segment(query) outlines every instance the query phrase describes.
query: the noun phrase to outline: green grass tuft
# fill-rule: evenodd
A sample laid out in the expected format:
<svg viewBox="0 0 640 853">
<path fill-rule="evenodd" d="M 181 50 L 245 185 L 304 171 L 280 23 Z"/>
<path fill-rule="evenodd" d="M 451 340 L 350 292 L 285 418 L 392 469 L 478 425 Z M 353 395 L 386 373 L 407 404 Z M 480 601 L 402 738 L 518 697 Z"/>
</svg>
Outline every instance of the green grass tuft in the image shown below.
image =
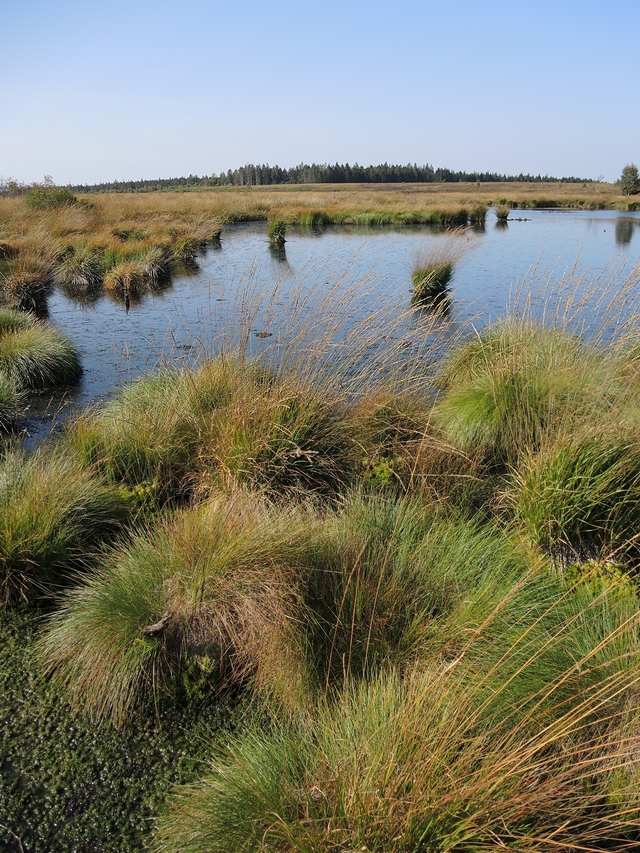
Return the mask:
<svg viewBox="0 0 640 853">
<path fill-rule="evenodd" d="M 0 330 L 0 371 L 14 382 L 19 389 L 40 389 L 75 383 L 80 378 L 82 371 L 78 351 L 61 333 L 40 321 L 30 318 L 27 322 L 22 321 L 11 328 L 10 322 Z"/>
<path fill-rule="evenodd" d="M 520 455 L 538 447 L 546 437 L 555 435 L 561 426 L 576 422 L 597 410 L 604 411 L 612 406 L 620 386 L 615 381 L 612 364 L 600 353 L 561 329 L 547 328 L 526 321 L 505 320 L 486 330 L 467 343 L 454 349 L 441 363 L 438 383 L 445 391 L 434 410 L 434 419 L 454 445 L 466 451 L 482 452 L 494 465 L 515 464 Z"/>
<path fill-rule="evenodd" d="M 164 695 L 201 697 L 226 685 L 250 682 L 259 693 L 285 705 L 297 702 L 305 686 L 300 595 L 294 569 L 302 541 L 308 536 L 308 520 L 295 510 L 275 514 L 258 502 L 238 494 L 234 499 L 221 498 L 158 520 L 155 525 L 138 533 L 129 543 L 111 551 L 53 615 L 41 646 L 42 659 L 58 681 L 67 685 L 71 701 L 95 715 L 122 724 L 139 704 Z"/>
<path fill-rule="evenodd" d="M 101 538 L 118 530 L 127 516 L 127 505 L 120 494 L 63 454 L 44 449 L 28 457 L 17 451 L 10 451 L 0 465 L 0 509 L 1 519 L 0 556 L 0 603 L 6 605 L 22 599 L 32 600 L 59 590 L 87 559 L 87 551 Z"/>
</svg>

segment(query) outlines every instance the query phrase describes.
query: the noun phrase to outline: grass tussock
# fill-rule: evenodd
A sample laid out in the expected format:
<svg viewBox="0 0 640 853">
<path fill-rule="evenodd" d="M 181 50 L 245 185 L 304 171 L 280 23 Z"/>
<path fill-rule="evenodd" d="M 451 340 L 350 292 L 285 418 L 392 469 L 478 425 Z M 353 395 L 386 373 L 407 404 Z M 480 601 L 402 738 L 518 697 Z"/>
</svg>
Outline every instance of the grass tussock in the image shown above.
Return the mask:
<svg viewBox="0 0 640 853">
<path fill-rule="evenodd" d="M 93 714 L 121 724 L 141 702 L 168 694 L 195 698 L 229 685 L 251 682 L 256 690 L 285 707 L 297 704 L 305 688 L 304 653 L 299 585 L 295 569 L 302 542 L 308 535 L 308 520 L 294 509 L 275 514 L 257 500 L 237 494 L 231 499 L 220 497 L 197 507 L 160 519 L 158 523 L 138 533 L 129 543 L 106 554 L 97 567 L 52 616 L 40 650 L 47 669 L 68 686 L 70 699 Z"/>
<path fill-rule="evenodd" d="M 74 298 L 86 298 L 100 291 L 103 278 L 103 265 L 101 252 L 86 243 L 80 243 L 70 248 L 56 266 L 54 275 L 56 284 L 62 288 L 66 294 Z"/>
<path fill-rule="evenodd" d="M 448 287 L 453 275 L 455 265 L 471 247 L 468 237 L 461 230 L 451 235 L 439 238 L 435 244 L 418 251 L 413 258 L 411 273 L 413 288 L 412 302 L 417 305 L 447 314 L 450 309 L 450 293 Z"/>
<path fill-rule="evenodd" d="M 563 434 L 536 452 L 521 459 L 506 493 L 506 500 L 518 520 L 523 522 L 534 541 L 559 560 L 561 565 L 598 558 L 614 557 L 623 561 L 626 557 L 637 563 L 638 544 L 635 534 L 640 527 L 640 435 L 637 429 L 629 429 L 613 422 L 607 425 L 603 421 L 592 426 L 585 426 L 569 435 Z"/>
<path fill-rule="evenodd" d="M 221 488 L 231 492 L 239 485 L 256 489 L 275 497 L 309 493 L 329 494 L 345 486 L 355 465 L 355 449 L 347 431 L 347 424 L 324 387 L 317 388 L 298 379 L 272 373 L 253 362 L 223 357 L 205 363 L 195 370 L 169 371 L 141 379 L 124 390 L 118 399 L 94 415 L 87 416 L 71 428 L 68 439 L 86 463 L 97 465 L 112 481 L 146 489 L 159 500 L 174 500 L 195 491 L 201 495 Z"/>
<path fill-rule="evenodd" d="M 79 355 L 76 349 L 60 332 L 28 315 L 19 315 L 15 312 L 5 311 L 0 315 L 0 372 L 14 382 L 17 388 L 24 390 L 41 389 L 74 383 L 78 380 L 82 372 Z"/>
<path fill-rule="evenodd" d="M 454 445 L 466 451 L 482 452 L 494 465 L 514 464 L 521 453 L 538 448 L 548 435 L 552 437 L 562 428 L 568 428 L 599 407 L 604 412 L 613 405 L 619 385 L 615 380 L 613 366 L 596 349 L 560 328 L 546 328 L 540 324 L 512 319 L 497 323 L 450 353 L 439 367 L 438 383 L 445 391 L 434 409 L 434 419 Z"/>
<path fill-rule="evenodd" d="M 0 506 L 2 535 L 0 539 L 0 603 L 5 606 L 21 600 L 33 601 L 60 590 L 87 560 L 89 550 L 101 539 L 119 529 L 127 515 L 127 505 L 117 490 L 104 484 L 90 472 L 64 454 L 42 450 L 28 457 L 17 451 L 9 451 L 0 464 Z"/>
<path fill-rule="evenodd" d="M 551 845 L 567 850 L 632 848 L 640 826 L 640 814 L 631 762 L 638 741 L 631 722 L 638 707 L 635 670 L 618 664 L 603 672 L 599 658 L 604 646 L 614 646 L 622 634 L 631 637 L 638 621 L 619 625 L 615 637 L 584 651 L 579 660 L 580 669 L 562 653 L 579 613 L 535 647 L 529 641 L 533 621 L 504 651 L 500 664 L 521 646 L 525 657 L 520 669 L 535 668 L 541 648 L 558 652 L 564 662 L 553 669 L 541 690 L 539 680 L 520 679 L 521 705 L 512 703 L 513 670 L 479 658 L 473 668 L 459 669 L 460 659 L 405 675 L 385 674 L 346 688 L 335 702 L 322 702 L 290 725 L 277 720 L 269 731 L 248 731 L 215 756 L 208 775 L 199 783 L 179 790 L 156 835 L 156 851 L 189 853 L 234 849 L 253 851 L 360 849 L 390 853 L 412 850 L 490 851 L 498 848 L 543 852 Z M 499 607 L 482 627 L 501 621 Z M 492 679 L 492 702 L 487 702 L 486 679 Z"/>
<path fill-rule="evenodd" d="M 16 389 L 15 383 L 10 377 L 3 373 L 0 373 L 0 434 L 7 433 L 14 431 L 17 425 L 17 413 L 19 408 L 20 396 Z"/>
<path fill-rule="evenodd" d="M 9 270 L 0 280 L 0 294 L 5 305 L 26 310 L 33 310 L 46 302 L 46 298 L 51 291 L 53 285 L 54 271 L 54 262 L 49 252 L 22 253 L 9 262 Z"/>
</svg>

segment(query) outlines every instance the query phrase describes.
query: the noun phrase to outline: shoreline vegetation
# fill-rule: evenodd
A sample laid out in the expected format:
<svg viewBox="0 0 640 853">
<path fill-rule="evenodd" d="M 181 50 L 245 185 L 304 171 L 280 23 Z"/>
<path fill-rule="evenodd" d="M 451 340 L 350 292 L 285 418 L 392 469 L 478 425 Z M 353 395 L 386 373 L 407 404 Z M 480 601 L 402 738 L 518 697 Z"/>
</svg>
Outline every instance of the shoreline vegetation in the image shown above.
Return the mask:
<svg viewBox="0 0 640 853">
<path fill-rule="evenodd" d="M 168 364 L 123 387 L 112 399 L 77 414 L 32 453 L 9 432 L 0 440 L 0 846 L 12 853 L 133 853 L 327 853 L 344 849 L 383 853 L 626 850 L 640 845 L 640 544 L 640 265 L 587 278 L 523 283 L 503 317 L 482 330 L 449 327 L 440 311 L 419 313 L 421 338 L 382 294 L 375 299 L 351 280 L 324 280 L 303 291 L 255 293 L 249 280 L 236 296 L 244 314 L 221 333 L 216 348 L 189 366 Z M 336 198 L 314 188 L 303 205 L 301 190 L 246 190 L 77 197 L 46 186 L 36 199 L 0 199 L 0 269 L 7 306 L 0 315 L 3 336 L 40 327 L 6 284 L 39 268 L 45 287 L 74 288 L 83 299 L 112 282 L 116 299 L 134 298 L 134 288 L 157 287 L 178 265 L 189 266 L 224 224 L 263 216 L 282 240 L 292 227 L 320 227 L 316 213 L 381 214 L 365 191 Z M 460 235 L 453 231 L 445 255 L 415 257 L 416 287 L 430 282 L 428 269 L 457 260 Z M 262 339 L 257 356 L 248 333 L 259 310 L 282 318 L 280 335 Z M 421 195 L 399 204 L 396 189 L 380 191 L 388 216 L 430 209 Z M 40 381 L 35 367 L 8 374 L 9 393 L 25 394 Z M 466 210 L 465 228 L 489 201 L 450 195 L 446 210 Z"/>
<path fill-rule="evenodd" d="M 198 256 L 210 242 L 219 240 L 224 227 L 250 221 L 269 221 L 272 250 L 282 251 L 287 231 L 331 227 L 404 227 L 426 226 L 436 229 L 483 228 L 488 210 L 494 209 L 499 223 L 504 224 L 514 210 L 555 208 L 636 210 L 638 204 L 617 185 L 592 182 L 575 183 L 563 182 L 402 184 L 227 186 L 183 191 L 78 195 L 49 181 L 29 187 L 25 194 L 0 196 L 0 302 L 7 306 L 43 312 L 51 287 L 60 286 L 69 297 L 88 302 L 105 292 L 126 303 L 148 290 L 161 289 L 169 282 L 172 272 L 196 270 Z"/>
</svg>

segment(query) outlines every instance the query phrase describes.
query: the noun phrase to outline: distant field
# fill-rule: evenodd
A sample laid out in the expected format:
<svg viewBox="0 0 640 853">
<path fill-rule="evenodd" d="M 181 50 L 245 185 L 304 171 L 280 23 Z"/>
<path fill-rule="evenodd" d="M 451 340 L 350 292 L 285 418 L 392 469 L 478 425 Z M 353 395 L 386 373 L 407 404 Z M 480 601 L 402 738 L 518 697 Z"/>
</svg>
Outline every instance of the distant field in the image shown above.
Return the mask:
<svg viewBox="0 0 640 853">
<path fill-rule="evenodd" d="M 587 183 L 583 184 L 554 182 L 542 183 L 521 182 L 503 183 L 458 183 L 449 182 L 429 184 L 327 184 L 251 186 L 228 186 L 213 188 L 174 189 L 164 193 L 143 193 L 144 197 L 180 194 L 203 196 L 208 199 L 225 199 L 224 205 L 273 208 L 280 205 L 291 206 L 311 206 L 318 209 L 350 208 L 392 211 L 400 208 L 427 209 L 441 205 L 500 204 L 526 208 L 560 206 L 594 209 L 610 208 L 623 210 L 634 209 L 634 202 L 621 194 L 616 184 L 602 183 Z"/>
</svg>

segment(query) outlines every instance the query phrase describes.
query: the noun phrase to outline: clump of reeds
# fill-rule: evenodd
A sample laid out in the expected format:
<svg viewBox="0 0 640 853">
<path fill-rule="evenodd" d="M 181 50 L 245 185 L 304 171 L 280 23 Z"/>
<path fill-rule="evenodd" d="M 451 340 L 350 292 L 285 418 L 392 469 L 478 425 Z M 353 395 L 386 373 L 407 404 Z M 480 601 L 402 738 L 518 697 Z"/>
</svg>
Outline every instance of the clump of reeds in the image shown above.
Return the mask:
<svg viewBox="0 0 640 853">
<path fill-rule="evenodd" d="M 507 223 L 509 215 L 511 211 L 511 207 L 506 204 L 498 204 L 495 209 L 496 218 L 498 223 Z"/>
<path fill-rule="evenodd" d="M 75 383 L 80 377 L 82 372 L 78 351 L 67 338 L 55 329 L 29 315 L 19 315 L 15 312 L 0 312 L 0 371 L 14 382 L 18 389 L 39 389 Z"/>
<path fill-rule="evenodd" d="M 274 218 L 269 221 L 268 238 L 270 244 L 276 247 L 282 247 L 285 243 L 286 230 L 287 224 L 285 220 L 280 218 Z"/>
<path fill-rule="evenodd" d="M 238 494 L 234 498 L 220 497 L 206 504 L 158 519 L 156 524 L 137 533 L 131 541 L 106 554 L 52 616 L 40 647 L 40 656 L 56 680 L 65 684 L 71 701 L 97 717 L 103 717 L 122 724 L 141 703 L 167 694 L 177 697 L 216 691 L 227 685 L 251 683 L 258 692 L 285 706 L 297 704 L 305 689 L 302 604 L 295 566 L 309 529 L 309 519 L 294 508 L 276 514 L 258 501 Z"/>
<path fill-rule="evenodd" d="M 413 257 L 411 272 L 413 287 L 412 303 L 445 314 L 450 310 L 451 295 L 448 287 L 453 275 L 455 265 L 464 255 L 470 247 L 468 240 L 460 231 L 450 235 L 442 236 L 431 246 L 418 251 Z"/>
<path fill-rule="evenodd" d="M 22 600 L 33 601 L 60 589 L 87 559 L 89 548 L 108 533 L 113 534 L 126 518 L 127 508 L 124 498 L 117 490 L 107 485 L 66 455 L 47 447 L 29 456 L 10 450 L 0 464 L 0 520 L 2 532 L 0 539 L 0 603 L 5 605 Z"/>
</svg>

